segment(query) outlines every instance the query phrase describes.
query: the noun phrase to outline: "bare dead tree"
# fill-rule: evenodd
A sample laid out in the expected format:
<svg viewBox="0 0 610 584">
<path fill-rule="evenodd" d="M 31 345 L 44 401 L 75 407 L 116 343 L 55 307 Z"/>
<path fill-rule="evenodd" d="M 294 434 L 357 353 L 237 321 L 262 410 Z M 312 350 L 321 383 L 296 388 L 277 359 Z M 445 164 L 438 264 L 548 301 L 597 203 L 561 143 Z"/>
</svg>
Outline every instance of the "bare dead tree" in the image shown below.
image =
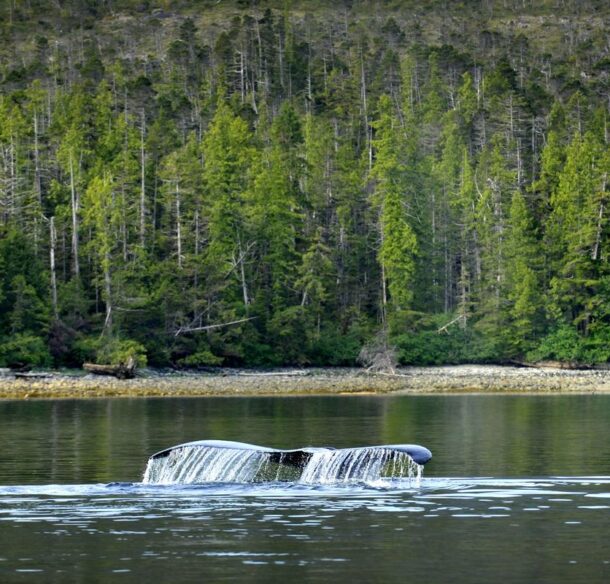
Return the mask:
<svg viewBox="0 0 610 584">
<path fill-rule="evenodd" d="M 367 372 L 376 373 L 385 373 L 396 374 L 396 370 L 398 362 L 396 348 L 389 343 L 387 330 L 383 329 L 373 339 L 363 346 L 358 356 L 358 361 L 366 368 Z"/>
</svg>

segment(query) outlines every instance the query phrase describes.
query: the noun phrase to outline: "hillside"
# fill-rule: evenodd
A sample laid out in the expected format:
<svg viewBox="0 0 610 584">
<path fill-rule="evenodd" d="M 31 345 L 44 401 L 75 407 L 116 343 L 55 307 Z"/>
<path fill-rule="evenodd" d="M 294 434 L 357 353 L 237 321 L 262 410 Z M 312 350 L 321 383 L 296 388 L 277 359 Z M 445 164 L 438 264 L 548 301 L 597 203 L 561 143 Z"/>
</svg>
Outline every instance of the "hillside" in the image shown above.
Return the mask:
<svg viewBox="0 0 610 584">
<path fill-rule="evenodd" d="M 154 365 L 353 365 L 364 345 L 371 360 L 380 354 L 410 364 L 552 359 L 596 363 L 610 360 L 608 136 L 610 7 L 603 1 L 326 2 L 200 1 L 1 1 L 0 10 L 0 365 L 74 366 L 86 361 L 117 363 L 131 356 Z"/>
</svg>

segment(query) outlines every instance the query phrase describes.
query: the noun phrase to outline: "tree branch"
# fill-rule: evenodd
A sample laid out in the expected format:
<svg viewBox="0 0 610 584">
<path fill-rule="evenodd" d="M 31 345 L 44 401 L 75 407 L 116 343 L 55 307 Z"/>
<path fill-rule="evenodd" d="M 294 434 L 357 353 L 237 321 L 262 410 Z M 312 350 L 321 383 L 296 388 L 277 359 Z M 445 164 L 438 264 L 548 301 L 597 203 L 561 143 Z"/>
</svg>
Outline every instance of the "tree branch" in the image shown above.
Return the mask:
<svg viewBox="0 0 610 584">
<path fill-rule="evenodd" d="M 446 332 L 448 328 L 459 321 L 465 322 L 466 318 L 466 316 L 462 314 L 457 317 L 437 330 L 437 333 Z"/>
<path fill-rule="evenodd" d="M 245 318 L 229 322 L 210 325 L 195 327 L 181 327 L 176 330 L 174 334 L 176 337 L 182 334 L 193 332 L 197 332 L 209 330 L 226 327 L 241 323 L 249 321 L 258 318 L 255 316 L 253 317 Z"/>
</svg>

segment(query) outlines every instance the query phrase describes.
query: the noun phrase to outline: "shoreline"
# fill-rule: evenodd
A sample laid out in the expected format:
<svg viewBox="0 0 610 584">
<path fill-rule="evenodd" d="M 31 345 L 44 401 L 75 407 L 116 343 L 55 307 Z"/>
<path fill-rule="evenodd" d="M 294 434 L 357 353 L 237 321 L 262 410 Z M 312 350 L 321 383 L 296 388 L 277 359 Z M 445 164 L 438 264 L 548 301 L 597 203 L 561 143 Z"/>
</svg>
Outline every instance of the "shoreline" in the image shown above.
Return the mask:
<svg viewBox="0 0 610 584">
<path fill-rule="evenodd" d="M 341 368 L 289 370 L 282 369 L 265 372 L 249 370 L 222 370 L 214 373 L 162 372 L 147 370 L 134 379 L 126 380 L 93 375 L 81 375 L 52 372 L 25 377 L 16 377 L 10 374 L 0 375 L 0 399 L 56 399 L 160 397 L 213 397 L 327 395 L 415 395 L 438 394 L 545 394 L 610 393 L 610 370 L 571 370 L 546 368 L 542 369 L 491 365 L 458 365 L 452 366 L 410 367 L 400 368 L 396 375 L 367 373 L 364 369 Z"/>
</svg>

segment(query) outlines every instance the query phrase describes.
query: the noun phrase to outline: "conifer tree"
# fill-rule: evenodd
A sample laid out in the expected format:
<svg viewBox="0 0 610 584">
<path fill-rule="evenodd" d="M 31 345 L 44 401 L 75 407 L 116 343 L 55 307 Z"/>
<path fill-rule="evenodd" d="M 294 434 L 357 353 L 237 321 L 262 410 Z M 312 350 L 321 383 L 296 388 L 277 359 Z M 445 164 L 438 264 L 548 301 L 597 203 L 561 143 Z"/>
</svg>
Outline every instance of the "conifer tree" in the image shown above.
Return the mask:
<svg viewBox="0 0 610 584">
<path fill-rule="evenodd" d="M 71 235 L 72 273 L 77 279 L 80 275 L 80 200 L 85 178 L 85 162 L 90 153 L 87 137 L 87 131 L 89 124 L 87 113 L 88 99 L 87 95 L 79 88 L 67 97 L 64 101 L 59 112 L 56 132 L 59 136 L 59 146 L 57 152 L 57 159 L 68 179 L 69 191 L 69 204 L 71 220 Z"/>
<path fill-rule="evenodd" d="M 481 252 L 481 275 L 478 287 L 477 329 L 490 341 L 490 350 L 496 354 L 503 351 L 503 337 L 496 332 L 506 328 L 506 313 L 502 310 L 503 300 L 502 294 L 506 281 L 506 255 L 507 219 L 510 202 L 510 194 L 516 187 L 516 173 L 508 168 L 507 162 L 501 147 L 502 143 L 499 136 L 494 142 L 482 155 L 477 170 L 484 187 L 474 182 L 479 195 L 477 203 L 477 236 Z"/>
<path fill-rule="evenodd" d="M 540 280 L 539 275 L 540 263 L 537 242 L 533 232 L 532 223 L 525 199 L 520 191 L 515 190 L 513 194 L 508 219 L 506 242 L 506 295 L 509 325 L 506 331 L 507 343 L 510 351 L 514 351 L 518 355 L 522 355 L 533 348 L 536 338 L 540 333 L 543 324 L 542 297 L 540 293 Z"/>
<path fill-rule="evenodd" d="M 91 247 L 94 251 L 102 280 L 102 295 L 105 306 L 105 316 L 102 330 L 110 336 L 113 332 L 113 326 L 115 299 L 116 293 L 113 283 L 113 256 L 116 248 L 117 234 L 117 229 L 121 219 L 120 210 L 111 177 L 107 174 L 102 177 L 96 176 L 92 178 L 83 198 L 83 216 L 85 226 L 92 230 Z"/>
<path fill-rule="evenodd" d="M 607 148 L 593 132 L 588 132 L 583 136 L 575 135 L 567 150 L 565 165 L 559 177 L 557 188 L 551 199 L 552 209 L 549 230 L 555 261 L 551 287 L 553 318 L 565 318 L 568 323 L 573 323 L 586 333 L 594 306 L 597 301 L 596 293 L 600 278 L 607 271 L 601 256 L 608 237 L 606 211 L 608 204 L 608 159 Z"/>
<path fill-rule="evenodd" d="M 256 157 L 252 143 L 253 137 L 244 120 L 234 114 L 229 106 L 220 99 L 213 119 L 202 143 L 202 151 L 204 162 L 202 178 L 203 182 L 203 212 L 207 221 L 206 270 L 213 275 L 213 286 L 224 286 L 226 279 L 238 283 L 242 301 L 242 310 L 247 311 L 251 300 L 251 285 L 248 268 L 254 243 L 250 236 L 247 224 L 247 196 L 251 182 L 251 168 Z"/>
<path fill-rule="evenodd" d="M 378 210 L 378 224 L 380 239 L 378 257 L 381 267 L 381 307 L 384 320 L 388 304 L 390 300 L 395 311 L 407 310 L 413 298 L 413 277 L 415 269 L 414 257 L 417 252 L 417 243 L 415 235 L 407 219 L 407 208 L 408 202 L 405 198 L 405 184 L 403 180 L 403 167 L 400 160 L 400 134 L 392 112 L 392 105 L 389 97 L 383 95 L 379 102 L 379 116 L 374 125 L 376 131 L 374 142 L 375 160 L 371 174 L 375 181 L 374 205 Z"/>
</svg>

